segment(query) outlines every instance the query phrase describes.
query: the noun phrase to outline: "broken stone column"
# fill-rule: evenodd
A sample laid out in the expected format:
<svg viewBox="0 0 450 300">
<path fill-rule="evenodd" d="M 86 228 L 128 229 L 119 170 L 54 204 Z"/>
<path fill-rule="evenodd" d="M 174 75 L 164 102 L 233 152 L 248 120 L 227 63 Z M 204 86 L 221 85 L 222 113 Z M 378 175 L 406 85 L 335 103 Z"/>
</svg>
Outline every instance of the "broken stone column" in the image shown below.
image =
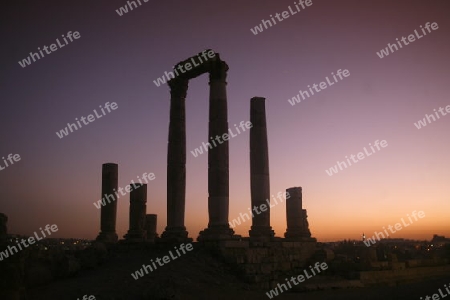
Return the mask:
<svg viewBox="0 0 450 300">
<path fill-rule="evenodd" d="M 157 228 L 157 215 L 155 214 L 147 214 L 146 217 L 145 227 L 146 231 L 146 237 L 148 242 L 154 242 L 157 237 L 158 239 Z"/>
<path fill-rule="evenodd" d="M 130 185 L 132 189 L 130 193 L 130 200 L 129 223 L 129 230 L 125 237 L 128 241 L 143 241 L 146 237 L 145 225 L 146 217 L 147 188 L 147 184 L 134 183 Z"/>
<path fill-rule="evenodd" d="M 268 145 L 265 106 L 265 98 L 259 97 L 252 97 L 250 105 L 250 121 L 252 124 L 250 131 L 250 165 L 251 197 L 251 205 L 253 212 L 252 225 L 248 235 L 254 239 L 261 239 L 266 240 L 274 237 L 274 232 L 270 225 L 270 190 L 269 167 Z"/>
<path fill-rule="evenodd" d="M 228 66 L 225 62 L 220 60 L 218 52 L 216 54 L 217 60 L 211 64 L 210 77 L 209 126 L 208 142 L 210 144 L 208 152 L 208 209 L 209 219 L 208 228 L 200 232 L 198 239 L 200 241 L 210 241 L 231 239 L 234 233 L 230 227 L 228 222 L 229 208 L 229 157 L 227 108 L 226 79 Z"/>
<path fill-rule="evenodd" d="M 167 174 L 167 225 L 162 235 L 162 239 L 180 242 L 188 240 L 188 233 L 184 225 L 185 211 L 186 172 L 186 132 L 185 109 L 185 101 L 188 85 L 188 79 L 176 77 L 168 82 L 171 90 L 170 117 L 168 145 Z"/>
<path fill-rule="evenodd" d="M 306 209 L 302 209 L 303 227 L 303 237 L 311 237 L 311 233 L 309 228 L 309 224 L 307 218 L 307 211 Z"/>
<path fill-rule="evenodd" d="M 0 245 L 5 244 L 7 241 L 7 224 L 8 218 L 5 214 L 1 213 L 0 214 Z"/>
<path fill-rule="evenodd" d="M 113 243 L 117 242 L 118 238 L 116 231 L 117 200 L 116 192 L 118 188 L 118 165 L 114 163 L 106 163 L 102 165 L 102 191 L 101 198 L 104 198 L 106 205 L 101 207 L 101 231 L 96 240 L 103 242 L 108 243 Z"/>
<path fill-rule="evenodd" d="M 293 239 L 309 238 L 311 235 L 309 231 L 307 219 L 306 210 L 302 208 L 302 187 L 293 187 L 286 190 L 289 194 L 290 198 L 286 199 L 286 209 L 287 225 L 287 229 L 285 235 L 286 238 Z"/>
</svg>

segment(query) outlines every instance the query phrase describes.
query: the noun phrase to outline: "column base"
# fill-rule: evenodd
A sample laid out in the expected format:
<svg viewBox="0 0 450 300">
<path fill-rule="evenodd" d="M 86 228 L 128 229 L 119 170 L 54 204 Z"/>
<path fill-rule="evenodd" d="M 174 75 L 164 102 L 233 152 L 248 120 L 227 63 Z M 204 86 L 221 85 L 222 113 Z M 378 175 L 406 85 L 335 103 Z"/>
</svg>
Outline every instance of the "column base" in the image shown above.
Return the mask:
<svg viewBox="0 0 450 300">
<path fill-rule="evenodd" d="M 132 230 L 130 232 L 130 229 L 126 235 L 124 235 L 124 239 L 131 242 L 141 242 L 145 241 L 146 237 L 146 231 Z"/>
<path fill-rule="evenodd" d="M 160 237 L 159 236 L 157 233 L 147 233 L 146 240 L 147 242 L 154 243 L 155 241 L 156 240 Z"/>
<path fill-rule="evenodd" d="M 215 225 L 217 226 L 212 226 L 207 228 L 199 233 L 199 235 L 197 239 L 199 242 L 204 241 L 214 241 L 225 240 L 229 240 L 233 239 L 234 232 L 235 231 L 228 226 L 230 225 Z"/>
<path fill-rule="evenodd" d="M 273 239 L 275 235 L 274 231 L 273 231 L 271 226 L 251 226 L 251 230 L 249 230 L 249 236 L 251 240 L 255 240 L 266 241 Z"/>
<path fill-rule="evenodd" d="M 163 243 L 172 243 L 172 242 L 176 243 L 191 242 L 193 238 L 188 238 L 188 232 L 187 232 L 185 227 L 184 226 L 182 227 L 166 227 L 165 231 L 163 232 L 159 241 Z"/>
<path fill-rule="evenodd" d="M 287 230 L 284 235 L 286 239 L 306 239 L 311 238 L 311 234 L 308 229 L 307 231 L 303 229 L 287 229 Z"/>
<path fill-rule="evenodd" d="M 96 239 L 96 241 L 102 242 L 105 243 L 117 243 L 118 239 L 118 235 L 114 232 L 100 232 Z"/>
</svg>

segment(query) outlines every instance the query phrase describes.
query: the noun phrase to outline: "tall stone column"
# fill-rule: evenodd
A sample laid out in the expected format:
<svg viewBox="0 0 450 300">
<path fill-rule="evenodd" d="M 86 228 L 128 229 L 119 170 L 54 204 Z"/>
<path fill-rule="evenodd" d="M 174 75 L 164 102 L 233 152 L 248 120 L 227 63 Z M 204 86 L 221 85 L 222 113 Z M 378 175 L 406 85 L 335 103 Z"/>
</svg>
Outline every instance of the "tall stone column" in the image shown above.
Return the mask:
<svg viewBox="0 0 450 300">
<path fill-rule="evenodd" d="M 117 202 L 117 197 L 115 192 L 118 190 L 118 165 L 114 163 L 106 163 L 102 165 L 102 191 L 101 198 L 105 198 L 106 205 L 101 207 L 101 231 L 97 238 L 98 241 L 109 243 L 113 243 L 117 242 L 118 238 L 116 231 Z"/>
<path fill-rule="evenodd" d="M 228 69 L 228 65 L 223 61 L 218 59 L 211 64 L 210 77 L 209 126 L 209 137 L 208 141 L 210 145 L 208 152 L 208 209 L 209 219 L 208 228 L 201 232 L 198 239 L 199 241 L 218 240 L 230 239 L 235 232 L 229 227 L 228 219 L 229 211 L 229 157 L 227 108 L 226 77 Z"/>
<path fill-rule="evenodd" d="M 158 239 L 157 228 L 157 215 L 155 214 L 147 214 L 146 217 L 145 227 L 146 231 L 147 237 L 146 236 L 148 242 L 154 242 L 157 237 Z"/>
<path fill-rule="evenodd" d="M 167 176 L 167 225 L 161 239 L 179 241 L 186 241 L 188 234 L 184 225 L 185 211 L 186 172 L 186 140 L 185 101 L 188 85 L 188 79 L 177 77 L 169 81 L 169 85 L 171 90 L 170 117 L 168 145 Z"/>
<path fill-rule="evenodd" d="M 259 97 L 255 97 L 251 99 L 250 112 L 250 121 L 252 124 L 250 131 L 250 158 L 251 204 L 253 212 L 252 225 L 248 235 L 252 238 L 267 240 L 275 236 L 270 224 L 270 191 L 269 168 L 268 143 L 267 134 L 266 114 L 265 109 L 265 98 Z"/>
<path fill-rule="evenodd" d="M 287 225 L 287 229 L 285 235 L 286 238 L 293 239 L 309 238 L 311 235 L 309 231 L 308 224 L 306 218 L 306 210 L 302 209 L 302 187 L 293 187 L 286 190 L 289 194 L 290 198 L 286 199 L 286 209 Z"/>
<path fill-rule="evenodd" d="M 128 241 L 143 241 L 146 237 L 145 225 L 146 217 L 147 188 L 147 184 L 133 183 L 135 184 L 131 184 L 132 189 L 130 193 L 130 200 L 129 223 L 129 230 L 125 237 Z"/>
</svg>

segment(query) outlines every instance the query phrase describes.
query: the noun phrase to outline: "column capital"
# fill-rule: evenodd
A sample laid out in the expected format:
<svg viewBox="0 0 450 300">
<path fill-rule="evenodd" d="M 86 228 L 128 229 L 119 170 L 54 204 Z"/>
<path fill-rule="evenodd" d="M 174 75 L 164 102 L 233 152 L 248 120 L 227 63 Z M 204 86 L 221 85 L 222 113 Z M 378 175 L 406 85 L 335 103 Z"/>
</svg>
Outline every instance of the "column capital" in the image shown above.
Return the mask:
<svg viewBox="0 0 450 300">
<path fill-rule="evenodd" d="M 180 78 L 178 77 L 168 81 L 171 91 L 170 90 L 171 96 L 172 97 L 181 98 L 185 99 L 187 94 L 188 84 L 189 80 L 184 78 Z"/>
<path fill-rule="evenodd" d="M 227 76 L 227 72 L 229 69 L 229 68 L 225 61 L 218 60 L 213 62 L 212 61 L 211 69 L 209 73 L 209 77 L 210 81 L 217 80 L 225 81 Z"/>
</svg>

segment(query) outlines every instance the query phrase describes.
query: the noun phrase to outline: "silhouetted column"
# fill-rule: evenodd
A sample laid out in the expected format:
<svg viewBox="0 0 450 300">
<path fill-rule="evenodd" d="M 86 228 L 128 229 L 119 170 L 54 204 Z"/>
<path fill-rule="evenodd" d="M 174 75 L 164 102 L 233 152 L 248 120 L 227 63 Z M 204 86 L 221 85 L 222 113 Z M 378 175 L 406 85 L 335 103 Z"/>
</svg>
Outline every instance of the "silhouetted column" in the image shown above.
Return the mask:
<svg viewBox="0 0 450 300">
<path fill-rule="evenodd" d="M 185 211 L 186 170 L 186 136 L 185 113 L 185 101 L 188 85 L 188 80 L 178 77 L 169 81 L 169 85 L 171 89 L 170 118 L 168 146 L 167 175 L 167 226 L 162 236 L 163 239 L 182 241 L 187 239 L 188 233 L 184 225 Z"/>
<path fill-rule="evenodd" d="M 294 238 L 310 237 L 311 235 L 308 228 L 306 217 L 306 210 L 302 209 L 302 187 L 293 187 L 286 190 L 290 196 L 286 201 L 286 209 L 287 225 L 287 229 L 285 235 L 286 238 Z"/>
<path fill-rule="evenodd" d="M 253 125 L 250 129 L 250 158 L 251 204 L 253 212 L 252 225 L 249 235 L 253 238 L 266 239 L 274 236 L 274 232 L 270 225 L 270 190 L 269 167 L 268 144 L 265 105 L 265 98 L 259 97 L 255 97 L 251 99 L 250 112 L 250 121 Z"/>
<path fill-rule="evenodd" d="M 102 165 L 102 191 L 101 198 L 104 198 L 106 205 L 101 206 L 101 231 L 96 240 L 108 243 L 113 243 L 117 242 L 118 238 L 116 231 L 117 200 L 115 192 L 118 188 L 118 165 L 113 163 L 106 163 Z"/>
<path fill-rule="evenodd" d="M 303 227 L 302 225 L 303 230 L 302 235 L 304 237 L 311 237 L 311 233 L 309 228 L 309 224 L 307 218 L 307 211 L 306 209 L 302 209 L 302 215 Z"/>
<path fill-rule="evenodd" d="M 155 214 L 147 214 L 146 217 L 146 221 L 145 225 L 147 237 L 147 241 L 152 242 L 154 242 L 157 237 L 158 237 L 157 230 L 157 215 Z"/>
<path fill-rule="evenodd" d="M 128 240 L 136 240 L 143 241 L 146 237 L 145 225 L 146 217 L 147 188 L 147 184 L 134 183 L 136 184 L 131 184 L 132 189 L 130 193 L 130 200 L 129 223 L 129 230 L 125 238 Z"/>
<path fill-rule="evenodd" d="M 7 224 L 8 218 L 5 214 L 1 213 L 0 214 L 0 245 L 6 243 L 7 239 Z"/>
<path fill-rule="evenodd" d="M 226 79 L 228 65 L 223 61 L 218 59 L 211 64 L 210 77 L 209 126 L 209 137 L 208 141 L 210 144 L 208 152 L 208 209 L 209 219 L 208 228 L 200 233 L 199 240 L 215 240 L 230 239 L 235 232 L 229 226 L 228 220 L 229 208 L 229 153 L 228 138 L 223 134 L 228 134 L 227 108 Z M 217 58 L 219 57 L 216 52 Z"/>
</svg>

